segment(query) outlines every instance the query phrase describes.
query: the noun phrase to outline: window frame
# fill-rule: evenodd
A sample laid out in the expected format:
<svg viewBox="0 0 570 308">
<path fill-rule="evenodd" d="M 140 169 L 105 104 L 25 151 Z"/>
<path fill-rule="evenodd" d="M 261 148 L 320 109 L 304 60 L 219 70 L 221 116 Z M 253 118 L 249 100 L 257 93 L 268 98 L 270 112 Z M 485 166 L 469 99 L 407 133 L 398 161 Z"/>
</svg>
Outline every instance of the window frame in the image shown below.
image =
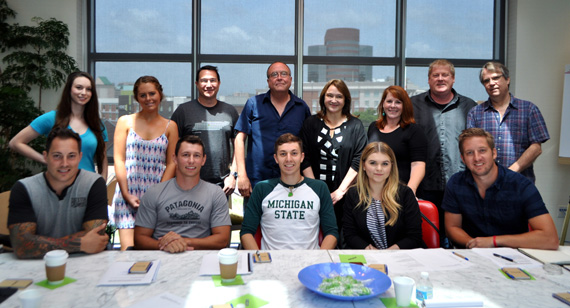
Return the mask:
<svg viewBox="0 0 570 308">
<path fill-rule="evenodd" d="M 303 72 L 304 66 L 309 64 L 334 65 L 352 65 L 393 66 L 395 84 L 405 86 L 405 73 L 406 67 L 425 67 L 438 58 L 425 58 L 405 57 L 406 43 L 406 22 L 407 0 L 397 0 L 396 5 L 395 57 L 309 56 L 303 54 L 304 16 L 304 0 L 295 0 L 295 55 L 246 55 L 224 54 L 200 54 L 201 22 L 201 0 L 192 0 L 192 49 L 187 53 L 182 54 L 160 53 L 110 53 L 96 52 L 95 13 L 96 0 L 87 0 L 87 70 L 96 77 L 95 63 L 100 61 L 107 62 L 191 62 L 191 80 L 195 79 L 194 72 L 204 63 L 269 64 L 277 60 L 294 65 L 293 80 L 294 93 L 300 97 L 303 92 Z M 479 68 L 489 61 L 506 62 L 507 0 L 494 0 L 493 39 L 493 59 L 451 59 L 456 67 Z M 190 85 L 192 98 L 197 96 L 197 91 L 194 85 Z"/>
</svg>

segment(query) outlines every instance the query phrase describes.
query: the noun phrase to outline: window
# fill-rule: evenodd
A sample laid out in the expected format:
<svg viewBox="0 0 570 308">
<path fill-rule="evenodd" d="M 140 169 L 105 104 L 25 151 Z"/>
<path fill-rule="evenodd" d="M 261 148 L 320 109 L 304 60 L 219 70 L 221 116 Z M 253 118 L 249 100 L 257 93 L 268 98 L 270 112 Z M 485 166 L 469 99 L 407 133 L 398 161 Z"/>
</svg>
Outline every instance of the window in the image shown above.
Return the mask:
<svg viewBox="0 0 570 308">
<path fill-rule="evenodd" d="M 419 0 L 407 0 L 406 35 L 406 57 L 423 58 L 472 59 L 493 59 L 493 41 L 494 35 L 493 31 L 494 1 L 490 0 L 465 1 L 447 0 L 432 2 Z"/>
<path fill-rule="evenodd" d="M 132 84 L 141 75 L 155 75 L 163 85 L 166 98 L 161 114 L 168 118 L 178 105 L 195 97 L 194 74 L 198 67 L 208 64 L 219 66 L 221 81 L 218 98 L 236 106 L 239 112 L 248 97 L 267 91 L 266 70 L 269 64 L 278 60 L 290 65 L 293 75 L 292 91 L 305 100 L 314 113 L 319 110 L 318 99 L 323 86 L 329 79 L 338 78 L 347 81 L 353 100 L 353 113 L 369 113 L 368 118 L 373 117 L 384 90 L 388 85 L 403 85 L 411 96 L 427 90 L 427 66 L 437 58 L 449 58 L 456 66 L 456 91 L 477 100 L 485 100 L 487 96 L 477 77 L 481 65 L 490 60 L 505 61 L 505 0 L 445 0 L 434 2 L 415 0 L 365 0 L 348 2 L 343 0 L 318 1 L 312 0 L 279 1 L 275 0 L 175 0 L 158 3 L 148 0 L 89 0 L 88 62 L 90 71 L 97 80 L 97 89 L 102 101 L 102 113 L 111 129 L 121 114 L 138 111 L 138 105 L 132 99 Z"/>
<path fill-rule="evenodd" d="M 173 0 L 165 1 L 157 5 L 156 1 L 148 0 L 126 0 L 122 1 L 98 0 L 92 3 L 94 7 L 95 27 L 94 31 L 95 43 L 92 47 L 99 53 L 103 52 L 122 53 L 188 53 L 192 46 L 192 2 L 185 0 Z"/>
<path fill-rule="evenodd" d="M 490 0 L 464 1 L 445 0 L 436 2 L 427 2 L 419 0 L 407 0 L 406 21 L 406 39 L 405 50 L 406 62 L 405 83 L 408 93 L 419 93 L 429 89 L 427 76 L 429 63 L 434 59 L 443 58 L 449 59 L 455 65 L 456 69 L 454 89 L 458 92 L 475 100 L 486 100 L 487 96 L 483 86 L 479 82 L 479 70 L 485 62 L 492 60 L 504 61 L 504 52 L 501 48 L 502 31 L 494 32 L 502 26 L 493 22 L 498 17 L 503 18 L 499 12 L 503 12 L 502 2 Z M 445 18 L 433 18 L 436 16 L 445 16 Z"/>
<path fill-rule="evenodd" d="M 382 57 L 395 57 L 395 50 L 396 2 L 392 0 L 368 0 L 352 1 L 348 6 L 346 1 L 335 0 L 327 1 L 325 6 L 322 1 L 312 0 L 306 0 L 304 8 L 304 55 L 313 56 L 335 56 Z"/>
<path fill-rule="evenodd" d="M 210 0 L 201 2 L 200 27 L 201 32 L 200 39 L 200 53 L 205 54 L 228 54 L 251 55 L 295 55 L 295 3 L 291 1 L 261 0 Z"/>
</svg>

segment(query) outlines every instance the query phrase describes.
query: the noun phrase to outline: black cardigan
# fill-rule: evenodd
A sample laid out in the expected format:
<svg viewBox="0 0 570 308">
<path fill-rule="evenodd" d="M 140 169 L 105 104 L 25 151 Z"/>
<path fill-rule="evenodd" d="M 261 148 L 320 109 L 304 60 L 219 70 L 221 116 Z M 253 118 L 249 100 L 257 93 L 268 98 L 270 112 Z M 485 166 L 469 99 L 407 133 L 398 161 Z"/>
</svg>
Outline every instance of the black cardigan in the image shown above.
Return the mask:
<svg viewBox="0 0 570 308">
<path fill-rule="evenodd" d="M 331 193 L 339 187 L 350 168 L 358 172 L 361 154 L 367 143 L 367 136 L 362 123 L 358 118 L 352 117 L 342 124 L 344 132 L 344 139 L 338 152 L 338 156 L 337 167 L 335 173 L 335 180 L 329 188 Z M 316 179 L 319 179 L 320 170 L 319 166 L 320 162 L 320 149 L 317 143 L 317 137 L 325 124 L 317 115 L 313 115 L 305 120 L 299 136 L 302 140 L 305 154 L 305 158 L 302 165 L 302 170 L 311 167 Z"/>
<path fill-rule="evenodd" d="M 387 247 L 397 244 L 400 249 L 409 249 L 422 247 L 422 230 L 421 225 L 422 221 L 418 203 L 411 189 L 404 185 L 400 184 L 398 188 L 397 202 L 402 206 L 400 210 L 399 216 L 394 226 L 386 226 Z M 366 211 L 363 206 L 355 208 L 359 201 L 358 193 L 356 187 L 351 187 L 345 196 L 343 223 L 344 240 L 347 249 L 363 249 L 370 244 L 374 245 L 366 221 Z M 390 218 L 386 212 L 386 221 Z"/>
</svg>

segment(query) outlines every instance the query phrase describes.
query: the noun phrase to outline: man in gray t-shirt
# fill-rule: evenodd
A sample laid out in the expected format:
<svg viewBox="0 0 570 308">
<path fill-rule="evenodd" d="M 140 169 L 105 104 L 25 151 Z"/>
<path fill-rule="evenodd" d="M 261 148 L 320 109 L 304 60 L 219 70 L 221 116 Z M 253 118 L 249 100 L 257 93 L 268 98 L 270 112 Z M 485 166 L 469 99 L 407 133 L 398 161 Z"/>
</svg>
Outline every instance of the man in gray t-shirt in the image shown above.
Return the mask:
<svg viewBox="0 0 570 308">
<path fill-rule="evenodd" d="M 220 187 L 200 179 L 200 170 L 206 160 L 203 144 L 199 137 L 188 135 L 178 141 L 173 159 L 176 165 L 176 178 L 152 186 L 141 199 L 135 223 L 135 248 L 145 250 L 159 249 L 174 253 L 197 249 L 203 249 L 214 250 L 224 248 L 229 244 L 231 224 L 227 199 Z"/>
</svg>

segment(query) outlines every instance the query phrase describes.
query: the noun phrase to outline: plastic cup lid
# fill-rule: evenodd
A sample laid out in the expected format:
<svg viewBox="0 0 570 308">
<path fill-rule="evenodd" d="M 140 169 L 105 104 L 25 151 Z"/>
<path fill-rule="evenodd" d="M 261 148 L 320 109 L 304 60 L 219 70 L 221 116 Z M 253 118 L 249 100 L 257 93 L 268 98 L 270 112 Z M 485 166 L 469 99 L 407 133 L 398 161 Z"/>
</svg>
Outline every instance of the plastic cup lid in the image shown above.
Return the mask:
<svg viewBox="0 0 570 308">
<path fill-rule="evenodd" d="M 49 252 L 44 256 L 44 259 L 48 265 L 49 266 L 57 266 L 65 263 L 68 257 L 68 253 L 64 250 L 53 250 Z"/>
</svg>

